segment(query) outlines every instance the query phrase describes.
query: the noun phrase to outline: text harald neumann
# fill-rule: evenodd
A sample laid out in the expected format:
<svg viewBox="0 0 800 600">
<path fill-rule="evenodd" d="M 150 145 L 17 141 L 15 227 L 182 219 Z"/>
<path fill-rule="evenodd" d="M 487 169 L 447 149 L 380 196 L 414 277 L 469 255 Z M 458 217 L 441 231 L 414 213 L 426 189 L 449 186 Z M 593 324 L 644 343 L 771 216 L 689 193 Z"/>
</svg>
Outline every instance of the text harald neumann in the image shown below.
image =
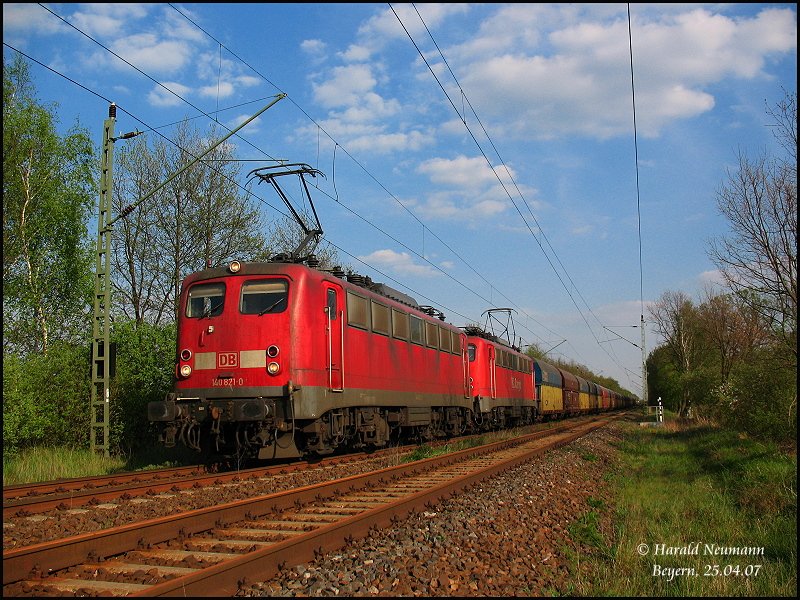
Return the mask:
<svg viewBox="0 0 800 600">
<path fill-rule="evenodd" d="M 661 543 L 655 543 L 653 551 L 654 556 L 706 555 L 725 556 L 733 555 L 752 556 L 764 556 L 764 547 L 754 547 L 744 546 L 736 547 L 724 546 L 712 543 L 692 542 L 684 546 L 671 546 Z"/>
</svg>

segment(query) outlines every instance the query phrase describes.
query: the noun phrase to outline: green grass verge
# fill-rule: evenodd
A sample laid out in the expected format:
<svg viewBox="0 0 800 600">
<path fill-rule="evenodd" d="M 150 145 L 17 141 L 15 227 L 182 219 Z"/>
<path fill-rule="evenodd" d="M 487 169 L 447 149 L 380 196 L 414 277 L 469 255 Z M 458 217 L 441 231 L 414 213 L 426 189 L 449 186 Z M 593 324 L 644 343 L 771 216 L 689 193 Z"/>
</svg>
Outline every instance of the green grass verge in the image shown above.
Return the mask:
<svg viewBox="0 0 800 600">
<path fill-rule="evenodd" d="M 620 445 L 621 465 L 609 478 L 617 504 L 613 515 L 615 540 L 603 539 L 597 524 L 596 506 L 590 503 L 584 516 L 570 528 L 574 541 L 582 543 L 584 549 L 573 553 L 575 578 L 568 594 L 587 596 L 796 596 L 797 552 L 796 456 L 786 456 L 776 447 L 710 426 L 675 426 L 666 422 L 664 428 L 641 428 L 631 424 L 624 442 Z"/>
<path fill-rule="evenodd" d="M 195 464 L 197 460 L 196 456 L 184 449 L 166 449 L 158 447 L 134 456 L 115 456 L 107 457 L 96 454 L 87 449 L 40 447 L 28 449 L 12 455 L 3 455 L 3 486 L 10 485 L 81 477 L 105 475 L 121 472 Z"/>
</svg>

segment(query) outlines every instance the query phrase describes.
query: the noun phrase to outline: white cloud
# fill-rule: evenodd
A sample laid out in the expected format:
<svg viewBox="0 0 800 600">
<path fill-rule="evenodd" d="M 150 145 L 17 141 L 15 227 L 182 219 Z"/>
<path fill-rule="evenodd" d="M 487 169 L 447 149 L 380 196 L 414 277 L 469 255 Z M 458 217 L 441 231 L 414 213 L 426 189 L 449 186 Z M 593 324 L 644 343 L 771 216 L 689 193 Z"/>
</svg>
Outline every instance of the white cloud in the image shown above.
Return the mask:
<svg viewBox="0 0 800 600">
<path fill-rule="evenodd" d="M 627 21 L 623 12 L 610 15 L 572 6 L 521 5 L 502 9 L 484 22 L 478 34 L 466 44 L 444 50 L 478 114 L 505 123 L 504 133 L 539 138 L 575 134 L 604 138 L 630 133 L 630 70 Z M 772 55 L 796 50 L 796 15 L 791 9 L 766 9 L 755 17 L 735 19 L 701 9 L 664 12 L 654 19 L 634 6 L 632 31 L 637 103 L 637 124 L 644 136 L 655 136 L 673 120 L 690 118 L 713 109 L 715 102 L 707 87 L 728 76 L 748 78 L 760 76 L 766 60 Z M 575 10 L 587 10 L 576 26 Z M 509 123 L 507 114 L 519 115 Z"/>
<path fill-rule="evenodd" d="M 300 47 L 301 51 L 305 53 L 314 62 L 318 64 L 323 62 L 327 57 L 327 44 L 321 40 L 317 39 L 309 39 L 301 42 Z"/>
<path fill-rule="evenodd" d="M 409 254 L 405 252 L 398 253 L 390 249 L 377 250 L 368 255 L 356 257 L 360 260 L 380 270 L 390 270 L 397 274 L 402 275 L 429 277 L 441 275 L 436 269 L 428 265 L 422 265 L 415 263 L 413 257 Z"/>
<path fill-rule="evenodd" d="M 724 276 L 717 268 L 713 270 L 705 271 L 700 273 L 697 278 L 701 285 L 701 287 L 706 285 L 715 286 L 725 286 L 726 282 Z"/>
<path fill-rule="evenodd" d="M 149 93 L 147 97 L 150 104 L 159 107 L 168 107 L 183 105 L 183 100 L 177 97 L 186 98 L 191 91 L 191 88 L 176 82 L 163 82 L 164 87 L 158 86 L 154 87 Z M 175 93 L 170 93 L 169 89 Z"/>
<path fill-rule="evenodd" d="M 326 108 L 336 108 L 357 105 L 365 94 L 372 91 L 377 83 L 370 66 L 365 64 L 355 64 L 357 65 L 339 66 L 332 69 L 330 78 L 319 84 L 312 84 L 316 101 Z"/>
<path fill-rule="evenodd" d="M 230 97 L 234 94 L 234 87 L 232 83 L 221 81 L 217 84 L 201 87 L 198 91 L 201 96 L 222 99 Z"/>
<path fill-rule="evenodd" d="M 465 188 L 473 188 L 480 187 L 497 182 L 497 176 L 492 168 L 487 163 L 484 157 L 467 157 L 462 154 L 453 159 L 435 158 L 422 162 L 416 171 L 428 175 L 433 183 L 455 186 Z M 498 174 L 503 173 L 504 169 L 496 168 Z"/>
<path fill-rule="evenodd" d="M 81 4 L 79 10 L 69 16 L 68 20 L 79 29 L 91 36 L 105 38 L 118 35 L 128 27 L 132 21 L 146 17 L 149 11 L 146 5 L 140 4 L 129 4 L 110 3 L 106 4 Z"/>
<path fill-rule="evenodd" d="M 469 11 L 470 4 L 446 3 L 421 3 L 415 7 L 409 4 L 402 4 L 394 5 L 393 9 L 387 9 L 367 20 L 359 29 L 359 35 L 366 45 L 378 48 L 395 39 L 403 39 L 407 38 L 406 29 L 414 36 L 426 34 L 426 28 L 434 30 L 441 25 L 448 16 Z"/>
<path fill-rule="evenodd" d="M 3 3 L 3 36 L 5 42 L 10 37 L 22 32 L 27 33 L 51 34 L 64 32 L 66 26 L 54 16 L 34 3 Z M 15 39 L 15 45 L 20 44 Z"/>
<path fill-rule="evenodd" d="M 173 74 L 185 66 L 193 57 L 194 48 L 187 43 L 177 40 L 162 40 L 154 33 L 140 33 L 117 39 L 110 47 L 115 53 L 140 69 L 153 75 L 160 74 Z M 131 69 L 128 65 L 114 59 L 112 63 L 115 67 L 126 70 Z M 107 56 L 104 50 L 103 55 Z"/>
<path fill-rule="evenodd" d="M 368 61 L 370 58 L 372 53 L 370 49 L 364 46 L 353 44 L 347 48 L 347 50 L 341 54 L 343 59 L 348 62 L 361 62 Z"/>
<path fill-rule="evenodd" d="M 348 143 L 348 147 L 353 150 L 359 152 L 373 152 L 381 154 L 387 154 L 391 152 L 414 151 L 418 150 L 424 146 L 429 145 L 431 141 L 431 136 L 419 131 L 411 131 L 407 133 L 381 133 L 351 138 Z"/>
</svg>

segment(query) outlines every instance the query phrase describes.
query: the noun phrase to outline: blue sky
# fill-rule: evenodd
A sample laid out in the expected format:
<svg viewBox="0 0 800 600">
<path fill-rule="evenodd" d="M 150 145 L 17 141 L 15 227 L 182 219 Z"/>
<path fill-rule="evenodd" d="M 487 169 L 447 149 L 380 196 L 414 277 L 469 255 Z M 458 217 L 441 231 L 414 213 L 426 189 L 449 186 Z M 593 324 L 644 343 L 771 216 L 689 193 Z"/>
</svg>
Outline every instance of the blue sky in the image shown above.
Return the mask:
<svg viewBox="0 0 800 600">
<path fill-rule="evenodd" d="M 41 102 L 56 102 L 64 129 L 78 121 L 92 132 L 99 146 L 109 100 L 119 105 L 116 133 L 154 128 L 169 138 L 177 121 L 188 117 L 201 129 L 215 119 L 231 129 L 262 108 L 278 92 L 289 94 L 234 137 L 238 158 L 267 161 L 273 157 L 308 163 L 325 173 L 313 195 L 327 242 L 335 245 L 344 263 L 442 310 L 451 324 L 485 323 L 485 309 L 512 307 L 516 336 L 613 378 L 638 395 L 641 388 L 640 314 L 664 292 L 681 290 L 698 300 L 705 286 L 719 280 L 707 253 L 708 241 L 729 231 L 716 208 L 716 193 L 742 150 L 752 156 L 776 150 L 765 109 L 796 90 L 797 35 L 796 4 L 630 4 L 636 127 L 635 139 L 627 4 L 207 4 L 46 4 L 3 4 L 4 57 L 8 61 L 16 48 L 50 69 L 32 63 L 31 71 Z M 281 201 L 262 186 L 255 189 L 267 218 L 281 217 Z M 648 352 L 660 342 L 648 324 L 645 345 Z"/>
</svg>

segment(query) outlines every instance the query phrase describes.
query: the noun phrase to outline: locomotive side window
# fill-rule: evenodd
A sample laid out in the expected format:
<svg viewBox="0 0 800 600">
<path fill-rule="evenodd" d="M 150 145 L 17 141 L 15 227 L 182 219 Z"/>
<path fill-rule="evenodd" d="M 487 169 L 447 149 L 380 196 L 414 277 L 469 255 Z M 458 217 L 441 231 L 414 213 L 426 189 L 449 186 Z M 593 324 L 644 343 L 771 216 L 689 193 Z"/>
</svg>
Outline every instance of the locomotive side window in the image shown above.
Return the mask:
<svg viewBox="0 0 800 600">
<path fill-rule="evenodd" d="M 223 309 L 225 294 L 225 285 L 222 283 L 209 283 L 207 284 L 198 284 L 191 287 L 188 292 L 186 308 L 186 316 L 191 318 L 212 317 L 220 315 Z"/>
<path fill-rule="evenodd" d="M 440 328 L 439 336 L 440 340 L 440 349 L 445 352 L 449 353 L 451 349 L 450 345 L 451 339 L 450 335 L 450 331 L 444 328 Z"/>
<path fill-rule="evenodd" d="M 476 346 L 473 344 L 469 344 L 468 347 L 468 356 L 469 362 L 474 362 L 476 358 Z"/>
<path fill-rule="evenodd" d="M 388 307 L 373 301 L 371 304 L 372 316 L 372 327 L 374 332 L 389 335 L 390 327 L 390 311 Z"/>
<path fill-rule="evenodd" d="M 427 341 L 427 346 L 431 348 L 438 348 L 439 343 L 438 328 L 436 324 L 432 323 L 425 322 L 426 335 Z"/>
<path fill-rule="evenodd" d="M 246 281 L 242 286 L 240 302 L 240 313 L 245 314 L 252 314 L 263 315 L 267 313 L 277 313 L 285 311 L 288 305 L 288 285 L 287 281 L 266 280 Z"/>
<path fill-rule="evenodd" d="M 460 355 L 462 351 L 461 344 L 461 335 L 457 332 L 453 331 L 451 332 L 452 338 L 452 353 Z"/>
<path fill-rule="evenodd" d="M 413 315 L 409 315 L 411 336 L 411 341 L 415 343 L 422 344 L 424 343 L 424 321 L 421 319 Z"/>
<path fill-rule="evenodd" d="M 347 298 L 348 324 L 365 329 L 369 329 L 369 318 L 368 301 L 365 297 L 358 296 L 348 291 Z"/>
<path fill-rule="evenodd" d="M 409 336 L 409 314 L 393 309 L 392 310 L 393 337 L 400 339 L 407 340 Z"/>
</svg>

